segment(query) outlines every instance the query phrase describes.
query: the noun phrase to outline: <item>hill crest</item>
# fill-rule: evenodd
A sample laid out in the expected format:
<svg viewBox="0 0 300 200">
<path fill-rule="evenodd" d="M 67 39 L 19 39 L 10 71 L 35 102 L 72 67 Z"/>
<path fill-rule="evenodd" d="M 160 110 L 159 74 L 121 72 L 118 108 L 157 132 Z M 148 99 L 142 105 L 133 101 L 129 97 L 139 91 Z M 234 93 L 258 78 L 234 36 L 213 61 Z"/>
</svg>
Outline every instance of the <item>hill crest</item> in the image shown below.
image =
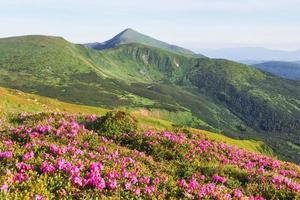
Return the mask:
<svg viewBox="0 0 300 200">
<path fill-rule="evenodd" d="M 190 50 L 174 45 L 161 41 L 146 35 L 138 32 L 131 28 L 127 28 L 112 38 L 106 41 L 101 43 L 102 42 L 89 43 L 85 45 L 89 47 L 98 50 L 108 49 L 111 48 L 124 44 L 138 43 L 166 50 L 174 53 L 198 57 L 206 57 L 202 55 L 197 55 L 193 52 Z"/>
</svg>

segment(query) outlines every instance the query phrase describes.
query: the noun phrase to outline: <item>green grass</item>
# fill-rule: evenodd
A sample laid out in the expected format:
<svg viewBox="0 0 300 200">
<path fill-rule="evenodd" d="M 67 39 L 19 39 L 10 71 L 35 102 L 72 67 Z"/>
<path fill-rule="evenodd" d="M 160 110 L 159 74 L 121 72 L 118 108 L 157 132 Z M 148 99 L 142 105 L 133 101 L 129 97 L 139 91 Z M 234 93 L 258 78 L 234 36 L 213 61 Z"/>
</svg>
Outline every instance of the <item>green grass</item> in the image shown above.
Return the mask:
<svg viewBox="0 0 300 200">
<path fill-rule="evenodd" d="M 20 91 L 16 90 L 7 89 L 0 87 L 1 100 L 0 101 L 0 116 L 4 116 L 6 114 L 26 112 L 62 112 L 73 113 L 94 114 L 101 115 L 107 112 L 108 110 L 103 108 L 87 106 L 73 104 L 62 102 L 57 100 L 44 97 L 37 95 L 25 93 Z"/>
<path fill-rule="evenodd" d="M 32 94 L 24 93 L 20 91 L 8 89 L 0 87 L 0 92 L 1 96 L 0 103 L 0 117 L 5 118 L 11 116 L 12 114 L 16 114 L 24 112 L 63 112 L 71 114 L 92 114 L 101 115 L 105 114 L 109 110 L 99 107 L 85 106 L 67 103 L 63 102 L 53 99 Z M 224 142 L 234 146 L 241 147 L 254 152 L 269 153 L 265 151 L 262 151 L 261 147 L 264 143 L 260 141 L 246 140 L 234 140 L 224 136 L 211 132 L 194 129 L 192 130 L 200 132 L 208 136 L 208 138 Z M 135 112 L 131 110 L 132 114 L 138 119 L 140 128 L 145 129 L 172 130 L 173 126 L 173 123 L 156 117 L 142 115 L 140 111 Z"/>
</svg>

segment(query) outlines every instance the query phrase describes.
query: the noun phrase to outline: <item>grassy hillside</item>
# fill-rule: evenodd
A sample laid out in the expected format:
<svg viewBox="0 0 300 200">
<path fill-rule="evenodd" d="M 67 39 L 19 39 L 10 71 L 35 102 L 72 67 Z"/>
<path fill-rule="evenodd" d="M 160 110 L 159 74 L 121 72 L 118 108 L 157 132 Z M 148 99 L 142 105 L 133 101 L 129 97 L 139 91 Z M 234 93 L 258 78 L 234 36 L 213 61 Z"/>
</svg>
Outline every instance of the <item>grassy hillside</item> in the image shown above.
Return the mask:
<svg viewBox="0 0 300 200">
<path fill-rule="evenodd" d="M 200 133 L 194 133 L 187 131 L 161 131 L 147 130 L 141 131 L 136 129 L 136 121 L 129 115 L 123 112 L 110 112 L 104 116 L 99 117 L 53 113 L 25 114 L 16 116 L 14 123 L 8 128 L 1 131 L 0 150 L 0 199 L 7 199 L 137 199 L 257 199 L 261 200 L 268 199 L 299 199 L 300 191 L 299 166 L 291 163 L 279 161 L 270 157 L 228 145 L 223 142 L 211 140 Z"/>
<path fill-rule="evenodd" d="M 46 96 L 73 103 L 111 108 L 117 107 L 132 108 L 145 108 L 149 110 L 158 110 L 165 115 L 165 120 L 181 125 L 186 125 L 221 133 L 237 138 L 252 138 L 265 140 L 281 158 L 299 162 L 299 152 L 300 141 L 299 137 L 300 99 L 299 82 L 284 80 L 262 72 L 247 66 L 225 60 L 187 57 L 157 48 L 138 44 L 121 45 L 115 48 L 99 51 L 93 50 L 80 45 L 71 44 L 61 38 L 38 36 L 27 36 L 15 38 L 0 39 L 0 85 Z"/>
<path fill-rule="evenodd" d="M 141 89 L 131 91 L 141 96 L 146 96 L 153 99 L 157 93 L 149 93 L 153 91 L 168 95 L 172 97 L 169 101 L 173 100 L 181 106 L 185 108 L 189 108 L 194 115 L 215 128 L 220 129 L 228 133 L 233 132 L 241 132 L 240 137 L 262 137 L 267 140 L 273 145 L 275 151 L 283 152 L 292 159 L 297 159 L 299 152 L 296 148 L 292 148 L 286 149 L 286 143 L 282 141 L 287 138 L 291 139 L 296 146 L 300 145 L 298 135 L 300 111 L 299 113 L 299 93 L 300 83 L 281 79 L 251 68 L 247 66 L 225 60 L 197 59 L 193 59 L 175 55 L 159 50 L 139 45 L 126 45 L 104 52 L 106 58 L 115 64 L 110 66 L 120 66 L 118 74 L 123 75 L 124 79 L 133 81 L 138 78 L 149 78 L 146 82 L 150 82 L 150 91 L 145 89 L 141 91 Z M 136 72 L 133 76 L 126 72 L 127 68 Z M 271 142 L 269 137 L 270 132 L 274 136 Z M 141 70 L 141 66 L 146 66 L 142 70 L 143 74 L 138 74 Z M 118 71 L 111 67 L 110 71 L 114 72 Z M 150 71 L 154 69 L 159 71 L 155 73 Z M 184 94 L 177 89 L 184 89 Z M 255 129 L 254 131 L 248 128 L 249 126 Z M 262 130 L 268 133 L 259 133 Z M 143 84 L 146 89 L 148 84 Z M 175 84 L 180 87 L 174 87 Z M 136 85 L 131 84 L 131 87 Z"/>
<path fill-rule="evenodd" d="M 0 103 L 0 118 L 6 119 L 10 117 L 21 113 L 54 112 L 62 112 L 70 114 L 82 114 L 86 115 L 88 114 L 103 115 L 110 110 L 98 107 L 85 106 L 67 103 L 53 99 L 32 94 L 25 93 L 17 90 L 7 89 L 0 86 L 0 92 L 1 96 Z M 205 134 L 209 139 L 221 141 L 226 143 L 232 145 L 239 147 L 244 148 L 250 151 L 262 153 L 272 155 L 269 151 L 262 149 L 265 145 L 262 141 L 246 140 L 236 140 L 214 133 L 206 131 L 195 129 L 191 129 L 192 132 L 197 133 Z M 131 110 L 133 116 L 135 116 L 139 121 L 139 126 L 143 129 L 172 130 L 173 128 L 173 123 L 153 116 L 145 115 L 137 110 Z"/>
<path fill-rule="evenodd" d="M 300 63 L 294 62 L 273 61 L 270 61 L 268 62 L 259 63 L 254 65 L 253 66 L 253 67 L 269 72 L 273 74 L 287 79 L 296 80 L 300 80 Z"/>
<path fill-rule="evenodd" d="M 72 104 L 63 102 L 53 99 L 44 97 L 37 95 L 25 93 L 17 90 L 13 90 L 0 87 L 1 100 L 0 101 L 0 116 L 4 116 L 8 114 L 26 112 L 66 112 L 71 114 L 73 113 L 95 114 L 100 115 L 105 114 L 108 110 L 103 108 L 87 106 Z"/>
</svg>

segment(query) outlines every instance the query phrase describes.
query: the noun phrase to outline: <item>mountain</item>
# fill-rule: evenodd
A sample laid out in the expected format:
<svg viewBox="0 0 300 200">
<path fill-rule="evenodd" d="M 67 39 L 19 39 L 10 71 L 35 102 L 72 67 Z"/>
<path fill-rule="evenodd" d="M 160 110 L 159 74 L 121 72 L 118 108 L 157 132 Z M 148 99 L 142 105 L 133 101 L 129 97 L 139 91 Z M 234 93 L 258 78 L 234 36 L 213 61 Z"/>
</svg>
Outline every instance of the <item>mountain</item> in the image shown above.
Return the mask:
<svg viewBox="0 0 300 200">
<path fill-rule="evenodd" d="M 292 61 L 299 60 L 300 56 L 300 50 L 293 51 L 273 50 L 264 48 L 256 47 L 244 47 L 240 48 L 232 48 L 214 49 L 216 50 L 210 49 L 204 49 L 199 51 L 200 53 L 212 58 L 221 58 L 238 61 L 271 61 Z"/>
<path fill-rule="evenodd" d="M 300 82 L 285 80 L 245 65 L 226 60 L 191 57 L 168 51 L 163 49 L 136 43 L 124 44 L 100 51 L 89 48 L 84 45 L 75 45 L 59 37 L 39 36 L 25 36 L 0 39 L 0 86 L 16 89 L 62 100 L 67 102 L 109 108 L 122 107 L 138 109 L 143 108 L 163 115 L 172 122 L 180 126 L 190 126 L 221 133 L 234 138 L 263 140 L 271 147 L 280 158 L 300 163 L 300 140 L 299 136 L 300 116 Z"/>
<path fill-rule="evenodd" d="M 270 62 L 265 62 L 257 64 L 251 65 L 254 67 L 258 69 L 269 72 L 273 74 L 287 79 L 296 80 L 300 80 L 300 63 L 294 62 L 273 61 L 272 61 L 268 61 Z"/>
<path fill-rule="evenodd" d="M 128 28 L 123 31 L 115 36 L 111 39 L 101 43 L 95 42 L 97 43 L 90 43 L 85 45 L 87 46 L 94 49 L 101 50 L 116 47 L 123 44 L 128 44 L 137 43 L 146 45 L 159 48 L 170 51 L 171 52 L 180 54 L 184 55 L 197 56 L 195 53 L 187 49 L 166 43 L 140 33 L 132 29 Z M 199 57 L 204 57 L 203 55 L 199 55 Z"/>
</svg>

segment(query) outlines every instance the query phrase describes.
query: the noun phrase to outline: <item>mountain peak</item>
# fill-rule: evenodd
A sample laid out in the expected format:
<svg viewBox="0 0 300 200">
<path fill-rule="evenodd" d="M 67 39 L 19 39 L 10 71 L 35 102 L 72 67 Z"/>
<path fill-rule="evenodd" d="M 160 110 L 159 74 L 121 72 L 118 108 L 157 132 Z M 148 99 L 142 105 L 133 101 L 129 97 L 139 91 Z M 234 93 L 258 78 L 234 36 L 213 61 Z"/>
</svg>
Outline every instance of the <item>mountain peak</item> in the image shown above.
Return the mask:
<svg viewBox="0 0 300 200">
<path fill-rule="evenodd" d="M 124 43 L 135 43 L 134 39 L 144 36 L 146 36 L 138 32 L 131 28 L 128 28 L 124 30 L 115 36 L 114 38 L 123 38 L 123 40 L 130 40 L 126 42 L 127 41 L 121 41 Z"/>
<path fill-rule="evenodd" d="M 161 41 L 146 35 L 138 32 L 131 28 L 127 28 L 115 36 L 111 39 L 101 43 L 95 43 L 85 44 L 89 47 L 98 50 L 113 48 L 123 44 L 128 44 L 137 43 L 162 49 L 165 50 L 175 53 L 183 55 L 194 56 L 199 57 L 203 57 L 205 56 L 197 55 L 193 52 L 187 49 Z"/>
<path fill-rule="evenodd" d="M 122 33 L 131 32 L 138 32 L 133 29 L 131 28 L 126 28 L 123 32 L 122 30 Z"/>
</svg>

